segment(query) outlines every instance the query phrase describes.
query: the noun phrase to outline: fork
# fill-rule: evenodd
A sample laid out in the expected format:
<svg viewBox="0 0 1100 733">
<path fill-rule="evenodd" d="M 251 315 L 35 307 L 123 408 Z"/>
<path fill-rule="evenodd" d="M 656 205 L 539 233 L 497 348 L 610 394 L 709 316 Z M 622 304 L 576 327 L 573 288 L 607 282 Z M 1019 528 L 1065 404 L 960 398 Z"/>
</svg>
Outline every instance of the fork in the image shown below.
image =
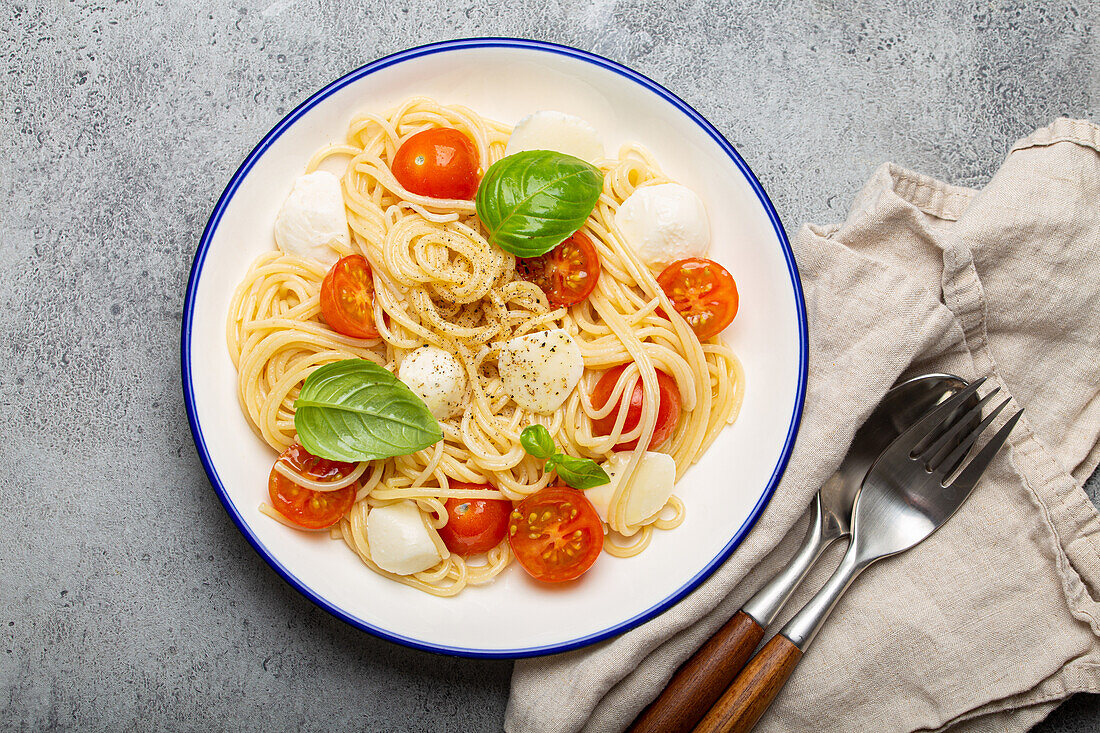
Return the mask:
<svg viewBox="0 0 1100 733">
<path fill-rule="evenodd" d="M 863 481 L 853 509 L 851 542 L 838 568 L 822 588 L 746 666 L 694 731 L 698 733 L 744 733 L 752 728 L 778 694 L 842 595 L 861 572 L 878 560 L 905 551 L 924 540 L 949 519 L 965 501 L 1023 413 L 1018 410 L 961 471 L 959 466 L 982 432 L 986 430 L 1010 401 L 1006 399 L 973 426 L 998 389 L 992 390 L 945 429 L 951 415 L 971 397 L 986 379 L 979 379 L 936 408 L 895 439 L 875 461 Z"/>
</svg>

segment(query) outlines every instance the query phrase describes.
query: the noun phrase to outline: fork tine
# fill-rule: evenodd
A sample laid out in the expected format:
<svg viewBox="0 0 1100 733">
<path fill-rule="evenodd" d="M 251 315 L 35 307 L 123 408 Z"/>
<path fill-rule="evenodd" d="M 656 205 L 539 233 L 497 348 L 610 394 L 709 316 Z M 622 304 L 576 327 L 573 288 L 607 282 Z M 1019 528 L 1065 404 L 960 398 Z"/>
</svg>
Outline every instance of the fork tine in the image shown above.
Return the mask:
<svg viewBox="0 0 1100 733">
<path fill-rule="evenodd" d="M 929 467 L 933 467 L 941 465 L 944 456 L 955 443 L 964 430 L 969 430 L 973 420 L 980 418 L 985 405 L 999 392 L 999 388 L 994 388 L 963 415 L 958 418 L 953 425 L 916 457 L 924 460 Z"/>
<path fill-rule="evenodd" d="M 1006 399 L 995 408 L 975 427 L 964 437 L 960 440 L 958 444 L 946 459 L 931 466 L 932 470 L 938 470 L 942 465 L 950 468 L 960 465 L 963 458 L 980 435 L 995 419 L 1000 412 L 1008 405 L 1011 399 Z M 939 471 L 946 477 L 951 474 L 950 470 Z"/>
<path fill-rule="evenodd" d="M 912 451 L 948 418 L 951 414 L 968 400 L 986 380 L 984 377 L 972 382 L 964 389 L 958 392 L 949 399 L 935 408 L 899 435 L 888 449 L 892 452 L 896 450 L 903 449 L 906 455 L 911 455 Z"/>
<path fill-rule="evenodd" d="M 1013 415 L 968 464 L 950 485 L 949 489 L 968 492 L 973 488 L 996 454 L 1006 441 L 1010 433 L 1023 414 L 1022 408 Z"/>
</svg>

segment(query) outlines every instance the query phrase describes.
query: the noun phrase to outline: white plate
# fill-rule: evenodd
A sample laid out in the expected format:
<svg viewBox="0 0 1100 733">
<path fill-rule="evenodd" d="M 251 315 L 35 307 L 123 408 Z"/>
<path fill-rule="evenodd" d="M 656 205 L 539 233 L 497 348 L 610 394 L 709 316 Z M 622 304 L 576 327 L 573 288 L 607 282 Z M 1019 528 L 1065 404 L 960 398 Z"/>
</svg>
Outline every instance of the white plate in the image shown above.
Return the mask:
<svg viewBox="0 0 1100 733">
<path fill-rule="evenodd" d="M 757 180 L 729 143 L 695 111 L 659 85 L 606 59 L 570 48 L 514 39 L 476 39 L 449 42 L 408 50 L 371 63 L 328 85 L 293 111 L 262 139 L 233 177 L 214 210 L 196 254 L 187 290 L 182 339 L 184 390 L 194 439 L 210 480 L 233 520 L 260 554 L 291 585 L 335 616 L 383 638 L 431 651 L 470 656 L 520 657 L 564 651 L 618 634 L 662 612 L 693 589 L 733 552 L 765 507 L 787 462 L 802 411 L 808 348 L 802 295 L 794 260 L 777 215 Z M 274 454 L 251 431 L 237 405 L 234 370 L 225 345 L 225 319 L 232 292 L 253 258 L 273 247 L 272 222 L 293 181 L 320 145 L 342 141 L 350 116 L 362 109 L 382 111 L 413 93 L 467 106 L 488 117 L 511 123 L 538 109 L 558 109 L 584 118 L 600 131 L 607 151 L 634 140 L 648 147 L 667 174 L 699 193 L 708 206 L 713 232 L 712 256 L 730 268 L 740 288 L 740 314 L 725 334 L 744 364 L 748 388 L 739 420 L 724 432 L 676 488 L 688 508 L 686 522 L 674 531 L 656 533 L 650 548 L 633 559 L 605 556 L 578 582 L 558 587 L 537 584 L 516 566 L 488 586 L 468 589 L 455 598 L 436 598 L 372 574 L 342 543 L 287 528 L 258 513 Z"/>
</svg>

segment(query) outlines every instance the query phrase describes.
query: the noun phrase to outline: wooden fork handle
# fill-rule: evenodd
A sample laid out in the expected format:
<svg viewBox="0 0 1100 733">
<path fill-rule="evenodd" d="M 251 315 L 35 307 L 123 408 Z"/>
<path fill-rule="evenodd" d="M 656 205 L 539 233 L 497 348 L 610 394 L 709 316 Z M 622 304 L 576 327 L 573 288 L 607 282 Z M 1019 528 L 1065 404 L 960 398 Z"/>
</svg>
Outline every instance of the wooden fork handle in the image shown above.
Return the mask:
<svg viewBox="0 0 1100 733">
<path fill-rule="evenodd" d="M 782 634 L 776 634 L 745 667 L 729 688 L 695 729 L 695 733 L 748 733 L 767 709 L 782 688 L 804 653 Z"/>
<path fill-rule="evenodd" d="M 642 712 L 629 729 L 628 733 L 687 733 L 700 721 L 741 670 L 762 638 L 765 631 L 754 619 L 743 611 L 739 611 L 689 659 L 679 668 L 661 695 Z"/>
</svg>

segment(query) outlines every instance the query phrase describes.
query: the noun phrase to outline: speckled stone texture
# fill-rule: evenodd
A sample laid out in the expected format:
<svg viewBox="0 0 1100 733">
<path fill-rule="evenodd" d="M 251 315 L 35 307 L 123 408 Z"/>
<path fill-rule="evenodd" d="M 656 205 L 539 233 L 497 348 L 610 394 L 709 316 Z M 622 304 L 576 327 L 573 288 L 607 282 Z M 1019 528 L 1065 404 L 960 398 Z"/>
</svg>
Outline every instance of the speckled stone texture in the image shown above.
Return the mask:
<svg viewBox="0 0 1100 733">
<path fill-rule="evenodd" d="M 212 491 L 193 448 L 182 401 L 178 357 L 184 284 L 204 223 L 228 178 L 256 141 L 286 112 L 328 81 L 381 55 L 430 41 L 476 35 L 525 36 L 579 46 L 624 62 L 673 89 L 717 125 L 756 171 L 792 233 L 803 221 L 836 222 L 874 168 L 886 159 L 959 184 L 982 185 L 1014 140 L 1059 115 L 1100 118 L 1100 12 L 1095 2 L 1041 2 L 759 3 L 535 1 L 509 7 L 485 0 L 373 3 L 302 1 L 117 3 L 5 1 L 0 8 L 0 300 L 0 688 L 0 729 L 165 730 L 496 730 L 502 722 L 511 664 L 441 658 L 379 641 L 331 618 L 283 583 L 237 533 Z M 1100 701 L 1079 697 L 1039 727 L 1047 733 L 1100 729 Z"/>
</svg>

